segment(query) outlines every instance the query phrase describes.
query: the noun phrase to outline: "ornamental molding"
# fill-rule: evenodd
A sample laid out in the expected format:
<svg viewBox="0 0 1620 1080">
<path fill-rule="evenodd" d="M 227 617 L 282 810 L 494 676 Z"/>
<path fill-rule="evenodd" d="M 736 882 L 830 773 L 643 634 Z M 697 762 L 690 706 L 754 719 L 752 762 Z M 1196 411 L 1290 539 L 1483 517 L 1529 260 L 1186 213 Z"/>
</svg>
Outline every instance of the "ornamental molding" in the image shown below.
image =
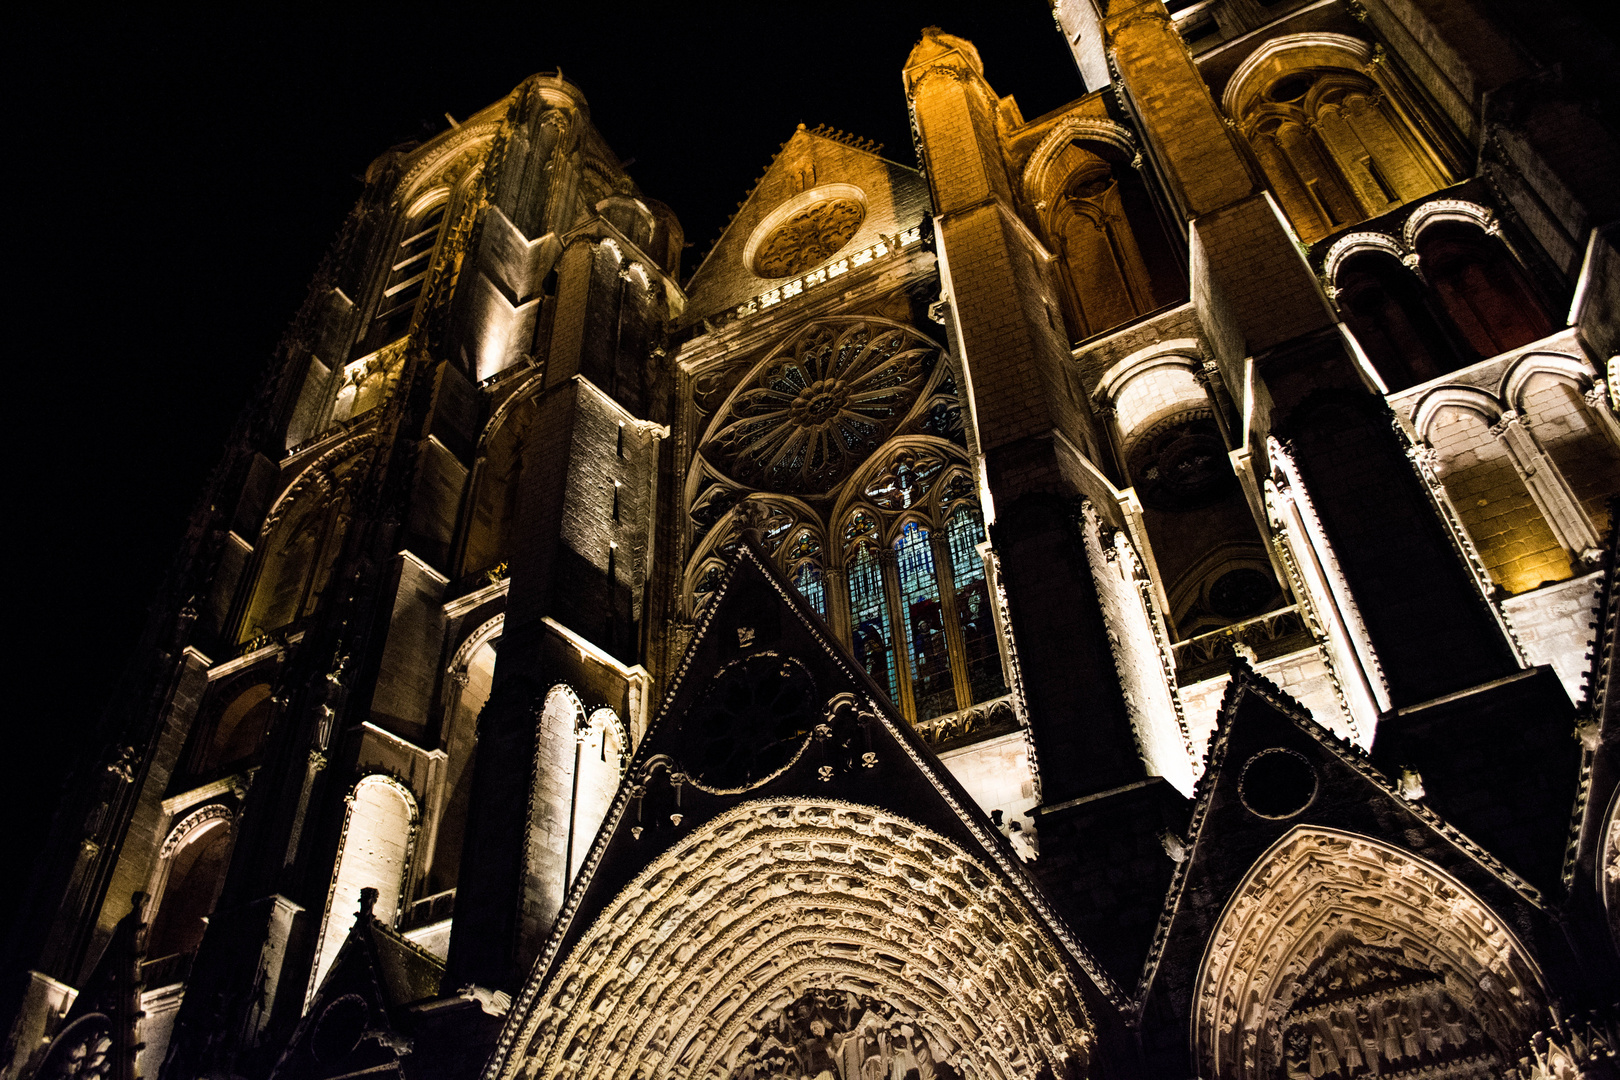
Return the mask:
<svg viewBox="0 0 1620 1080">
<path fill-rule="evenodd" d="M 1273 39 L 1260 46 L 1243 61 L 1231 75 L 1221 96 L 1221 104 L 1228 117 L 1236 118 L 1239 113 L 1240 100 L 1246 85 L 1268 61 L 1288 53 L 1311 49 L 1322 49 L 1344 53 L 1345 61 L 1341 66 L 1358 71 L 1373 60 L 1374 48 L 1369 42 L 1348 35 L 1325 32 L 1314 32 L 1289 35 Z"/>
<path fill-rule="evenodd" d="M 1600 385 L 1596 370 L 1584 359 L 1567 353 L 1546 351 L 1526 352 L 1510 364 L 1500 380 L 1498 395 L 1506 407 L 1522 409 L 1524 393 L 1531 377 L 1538 374 L 1546 375 L 1571 384 L 1583 395 L 1594 386 Z"/>
<path fill-rule="evenodd" d="M 1111 121 L 1071 116 L 1060 120 L 1042 140 L 1030 156 L 1022 173 L 1021 184 L 1025 199 L 1033 203 L 1040 199 L 1058 157 L 1070 143 L 1090 141 L 1107 143 L 1124 151 L 1133 158 L 1141 151 L 1132 133 L 1127 128 Z"/>
<path fill-rule="evenodd" d="M 460 156 L 484 157 L 503 124 L 503 117 L 493 116 L 484 120 L 466 123 L 445 134 L 446 143 L 423 154 L 407 171 L 394 188 L 392 202 L 399 206 L 416 199 L 419 187 L 431 177 L 436 179 L 440 172 L 447 171 L 451 165 L 464 164 L 457 160 Z"/>
<path fill-rule="evenodd" d="M 860 187 L 845 183 L 823 184 L 807 190 L 778 205 L 753 229 L 745 245 L 742 260 L 744 266 L 757 277 L 771 279 L 790 277 L 825 261 L 847 246 L 867 217 L 867 195 Z M 860 214 L 846 235 L 829 239 L 827 248 L 820 256 L 783 274 L 762 273 L 755 267 L 762 248 L 795 216 L 815 210 L 824 205 L 841 204 L 851 204 Z"/>
<path fill-rule="evenodd" d="M 1433 389 L 1420 400 L 1412 412 L 1412 423 L 1420 442 L 1432 444 L 1432 428 L 1442 410 L 1449 408 L 1471 412 L 1481 417 L 1487 426 L 1495 425 L 1504 415 L 1504 409 L 1499 400 L 1489 393 L 1474 387 L 1453 384 Z"/>
<path fill-rule="evenodd" d="M 1430 225 L 1446 221 L 1467 223 L 1477 226 L 1489 235 L 1499 235 L 1501 230 L 1494 211 L 1471 201 L 1452 199 L 1436 199 L 1424 203 L 1414 209 L 1407 218 L 1403 227 L 1402 238 L 1406 247 L 1415 250 L 1418 236 Z"/>
<path fill-rule="evenodd" d="M 1409 250 L 1395 237 L 1379 232 L 1365 231 L 1345 235 L 1331 245 L 1324 257 L 1322 276 L 1331 285 L 1334 281 L 1343 262 L 1353 255 L 1365 252 L 1378 252 L 1388 254 L 1404 265 L 1411 267 Z"/>
<path fill-rule="evenodd" d="M 159 860 L 170 858 L 201 829 L 213 822 L 224 822 L 228 827 L 234 820 L 236 811 L 223 803 L 210 803 L 190 813 L 171 828 L 158 853 Z"/>
<path fill-rule="evenodd" d="M 334 479 L 335 466 L 357 456 L 377 441 L 376 425 L 371 425 L 337 443 L 310 462 L 287 484 L 276 498 L 259 531 L 259 538 L 267 537 L 297 497 L 312 489 L 327 497 L 340 492 L 346 487 L 345 479 Z M 396 349 L 402 357 L 404 350 L 403 340 L 375 355 L 380 358 L 384 352 Z"/>
<path fill-rule="evenodd" d="M 504 629 L 505 614 L 503 612 L 482 623 L 466 637 L 456 651 L 450 663 L 446 668 L 446 673 L 452 675 L 459 673 L 464 676 L 474 655 L 481 646 L 499 637 Z"/>
<path fill-rule="evenodd" d="M 1114 402 L 1127 384 L 1139 376 L 1161 367 L 1178 367 L 1193 373 L 1196 379 L 1203 370 L 1205 362 L 1195 338 L 1178 338 L 1155 343 L 1128 355 L 1108 368 L 1101 377 L 1091 395 L 1093 401 L 1100 404 Z"/>
</svg>

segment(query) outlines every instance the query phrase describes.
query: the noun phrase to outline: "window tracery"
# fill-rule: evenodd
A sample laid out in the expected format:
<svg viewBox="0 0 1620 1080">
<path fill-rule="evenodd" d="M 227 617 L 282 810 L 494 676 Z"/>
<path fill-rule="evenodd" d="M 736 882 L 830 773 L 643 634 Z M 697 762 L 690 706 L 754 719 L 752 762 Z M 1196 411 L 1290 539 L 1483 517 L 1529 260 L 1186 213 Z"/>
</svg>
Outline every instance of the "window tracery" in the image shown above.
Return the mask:
<svg viewBox="0 0 1620 1080">
<path fill-rule="evenodd" d="M 843 480 L 890 436 L 915 405 L 939 359 L 938 345 L 905 327 L 861 320 L 815 323 L 787 346 L 754 368 L 722 406 L 703 448 L 704 456 L 735 481 L 748 486 L 797 495 L 823 495 Z"/>
<path fill-rule="evenodd" d="M 856 199 L 840 197 L 820 201 L 792 215 L 764 239 L 754 258 L 754 271 L 762 278 L 792 277 L 825 261 L 840 250 L 854 237 L 865 217 L 865 208 Z"/>
<path fill-rule="evenodd" d="M 699 447 L 686 492 L 693 547 L 686 578 L 693 615 L 701 615 L 715 594 L 744 531 L 752 528 L 785 577 L 843 641 L 904 715 L 922 722 L 1007 694 L 1000 646 L 980 544 L 985 540 L 978 489 L 966 456 L 957 384 L 939 346 L 910 327 L 873 318 L 829 318 L 810 324 L 736 380 Z M 694 385 L 714 385 L 722 376 L 710 371 Z"/>
</svg>

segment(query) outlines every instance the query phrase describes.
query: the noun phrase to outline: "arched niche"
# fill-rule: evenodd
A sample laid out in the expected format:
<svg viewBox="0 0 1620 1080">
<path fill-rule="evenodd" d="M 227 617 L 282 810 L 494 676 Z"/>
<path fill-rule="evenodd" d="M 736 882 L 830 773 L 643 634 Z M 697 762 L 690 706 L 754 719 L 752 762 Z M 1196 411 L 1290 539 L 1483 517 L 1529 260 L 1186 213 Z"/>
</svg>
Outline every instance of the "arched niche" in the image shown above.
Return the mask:
<svg viewBox="0 0 1620 1080">
<path fill-rule="evenodd" d="M 1569 355 L 1531 352 L 1518 360 L 1503 379 L 1505 400 L 1523 416 L 1540 448 L 1556 467 L 1600 537 L 1606 537 L 1611 527 L 1609 501 L 1620 489 L 1620 425 L 1599 410 L 1607 410 L 1606 395 L 1584 363 Z"/>
<path fill-rule="evenodd" d="M 1205 394 L 1200 404 L 1185 396 L 1180 407 L 1161 412 L 1155 421 L 1136 428 L 1122 448 L 1126 475 L 1142 507 L 1142 521 L 1172 609 L 1165 614 L 1182 640 L 1255 617 L 1288 604 L 1228 455 L 1227 446 Z M 1185 371 L 1166 367 L 1156 371 L 1187 378 Z"/>
<path fill-rule="evenodd" d="M 234 814 L 227 806 L 212 803 L 187 815 L 172 828 L 161 849 L 153 886 L 154 900 L 147 939 L 147 956 L 150 962 L 194 952 L 201 942 L 225 879 L 232 847 Z"/>
<path fill-rule="evenodd" d="M 1065 314 L 1074 339 L 1096 335 L 1178 299 L 1186 291 L 1177 259 L 1140 174 L 1134 148 L 1115 140 L 1087 136 L 1089 132 L 1061 127 L 1055 134 L 1067 136 L 1063 141 L 1042 143 L 1026 174 L 1026 191 L 1036 207 L 1044 236 L 1054 252 L 1064 286 Z"/>
<path fill-rule="evenodd" d="M 213 776 L 222 769 L 249 763 L 262 749 L 276 707 L 268 674 L 262 669 L 211 686 L 205 705 L 191 731 L 191 742 L 183 762 L 183 773 L 192 779 Z"/>
<path fill-rule="evenodd" d="M 1240 65 L 1222 95 L 1223 106 L 1254 149 L 1274 194 L 1306 244 L 1439 189 L 1457 178 L 1403 81 L 1375 58 L 1371 46 L 1358 39 L 1330 32 L 1286 35 L 1267 42 Z"/>
<path fill-rule="evenodd" d="M 500 635 L 504 627 L 504 616 L 496 616 L 473 631 L 457 651 L 447 673 L 447 704 L 438 745 L 446 754 L 443 800 L 435 828 L 432 859 L 426 870 L 424 892 L 430 895 L 456 888 L 472 790 L 478 718 L 490 695 Z"/>
<path fill-rule="evenodd" d="M 1464 365 L 1464 359 L 1443 322 L 1433 308 L 1427 291 L 1416 275 L 1391 252 L 1379 249 L 1360 249 L 1340 260 L 1333 278 L 1340 313 L 1390 394 L 1440 377 Z"/>
<path fill-rule="evenodd" d="M 1553 323 L 1512 254 L 1502 242 L 1475 223 L 1446 216 L 1435 220 L 1417 232 L 1413 243 L 1423 273 L 1440 305 L 1470 350 L 1479 357 L 1493 357 L 1551 334 Z"/>
<path fill-rule="evenodd" d="M 629 749 L 623 724 L 615 710 L 600 706 L 591 712 L 576 733 L 575 799 L 572 811 L 569 842 L 570 862 L 568 872 L 570 882 L 579 873 L 597 833 L 611 806 L 618 789 Z"/>
<path fill-rule="evenodd" d="M 373 911 L 379 921 L 392 926 L 398 915 L 416 839 L 419 817 L 416 798 L 404 784 L 390 776 L 375 774 L 362 777 L 349 793 L 336 864 L 329 889 L 309 991 L 312 998 L 352 928 L 363 888 L 374 888 L 379 892 Z"/>
<path fill-rule="evenodd" d="M 1569 553 L 1560 544 L 1526 485 L 1519 467 L 1493 428 L 1503 415 L 1499 403 L 1488 395 L 1463 387 L 1444 387 L 1425 397 L 1417 412 L 1420 437 L 1433 449 L 1437 474 L 1491 580 L 1513 595 L 1531 590 L 1547 582 L 1566 580 L 1573 572 Z"/>
<path fill-rule="evenodd" d="M 463 575 L 492 570 L 509 560 L 517 514 L 526 435 L 536 412 L 535 396 L 542 386 L 538 377 L 521 387 L 497 408 L 481 437 L 473 481 L 462 525 L 462 551 L 460 571 Z"/>
<path fill-rule="evenodd" d="M 1093 1029 L 1072 962 L 1019 887 L 945 837 L 883 810 L 848 803 L 770 800 L 745 803 L 690 831 L 609 902 L 564 956 L 555 952 L 558 935 L 514 1008 L 511 1046 L 493 1062 L 491 1077 L 586 1075 L 600 1080 L 747 1075 L 740 1070 L 758 1062 L 763 1037 L 796 1002 L 827 1011 L 828 1023 L 859 1030 L 858 1006 L 903 1019 L 927 1042 L 927 1057 L 967 1079 L 1087 1075 Z M 975 945 L 988 939 L 1001 943 L 996 950 Z"/>
<path fill-rule="evenodd" d="M 1436 1071 L 1436 1075 L 1495 1076 L 1517 1061 L 1517 1048 L 1546 1021 L 1546 993 L 1538 966 L 1503 920 L 1468 888 L 1432 863 L 1368 836 L 1302 825 L 1290 831 L 1262 856 L 1238 885 L 1210 936 L 1195 982 L 1191 1034 L 1199 1073 L 1214 1080 L 1251 1080 L 1338 1075 L 1345 1061 L 1377 1059 L 1368 1074 L 1477 1058 L 1478 1072 Z"/>
</svg>

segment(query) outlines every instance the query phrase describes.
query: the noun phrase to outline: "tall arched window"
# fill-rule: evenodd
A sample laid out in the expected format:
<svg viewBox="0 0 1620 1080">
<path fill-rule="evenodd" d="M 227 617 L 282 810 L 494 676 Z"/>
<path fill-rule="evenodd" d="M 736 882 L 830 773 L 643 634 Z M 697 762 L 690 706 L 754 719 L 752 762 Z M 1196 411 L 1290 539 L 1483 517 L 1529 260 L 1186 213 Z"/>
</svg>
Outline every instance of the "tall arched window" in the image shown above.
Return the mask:
<svg viewBox="0 0 1620 1080">
<path fill-rule="evenodd" d="M 786 547 L 784 554 L 785 569 L 791 582 L 799 593 L 824 620 L 828 615 L 826 588 L 822 564 L 823 551 L 821 542 L 812 531 L 807 529 L 799 532 Z"/>
<path fill-rule="evenodd" d="M 986 537 L 980 511 L 963 504 L 953 512 L 946 527 L 954 598 L 962 639 L 971 699 L 977 703 L 1007 693 L 984 563 L 978 549 Z"/>
<path fill-rule="evenodd" d="M 868 503 L 845 512 L 845 563 L 853 652 L 881 686 L 886 683 L 901 710 L 921 722 L 1007 693 L 982 557 L 977 550 L 985 536 L 971 473 L 939 448 L 914 445 L 900 447 L 879 458 L 858 490 Z"/>
<path fill-rule="evenodd" d="M 899 701 L 899 680 L 895 662 L 893 624 L 875 534 L 875 521 L 858 511 L 848 527 L 857 535 L 847 550 L 846 563 L 850 607 L 851 645 L 856 659 L 889 694 L 892 700 Z"/>
</svg>

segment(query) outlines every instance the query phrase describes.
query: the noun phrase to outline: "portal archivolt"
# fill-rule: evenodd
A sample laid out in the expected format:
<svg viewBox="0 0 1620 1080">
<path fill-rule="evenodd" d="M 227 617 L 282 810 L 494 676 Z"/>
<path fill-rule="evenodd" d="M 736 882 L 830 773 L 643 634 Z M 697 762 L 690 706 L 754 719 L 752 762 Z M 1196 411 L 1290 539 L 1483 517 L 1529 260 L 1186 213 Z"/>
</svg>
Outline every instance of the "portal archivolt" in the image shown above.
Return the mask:
<svg viewBox="0 0 1620 1080">
<path fill-rule="evenodd" d="M 819 1052 L 829 1074 L 916 1059 L 971 1079 L 1085 1075 L 1092 1027 L 1059 945 L 1017 889 L 954 843 L 903 818 L 869 807 L 843 803 L 772 800 L 744 804 L 706 824 L 655 861 L 601 913 L 561 964 L 541 971 L 538 995 L 519 1005 L 512 1053 L 499 1066 L 499 1077 L 730 1078 L 756 1073 L 773 1040 L 788 1040 L 806 1009 L 824 1011 Z"/>
<path fill-rule="evenodd" d="M 1326 829 L 1300 827 L 1287 834 L 1257 862 L 1233 895 L 1204 955 L 1193 1005 L 1193 1043 L 1203 1075 L 1228 1080 L 1284 1076 L 1347 1077 L 1444 1066 L 1436 1075 L 1471 1078 L 1497 1076 L 1545 1015 L 1545 992 L 1537 965 L 1495 913 L 1467 888 L 1433 864 L 1368 837 Z"/>
</svg>

